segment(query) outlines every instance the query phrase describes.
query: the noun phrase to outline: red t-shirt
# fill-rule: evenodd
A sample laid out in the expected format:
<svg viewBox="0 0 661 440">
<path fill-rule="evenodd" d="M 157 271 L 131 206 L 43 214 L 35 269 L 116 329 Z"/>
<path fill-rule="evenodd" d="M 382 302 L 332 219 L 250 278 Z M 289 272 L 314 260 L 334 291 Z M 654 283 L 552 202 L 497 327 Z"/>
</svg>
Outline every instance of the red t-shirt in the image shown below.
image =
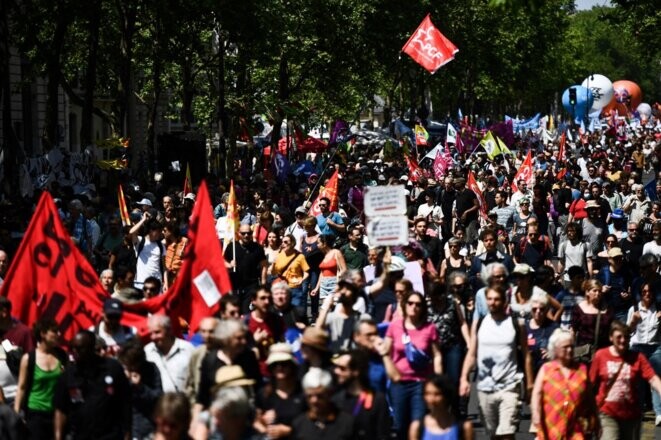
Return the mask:
<svg viewBox="0 0 661 440">
<path fill-rule="evenodd" d="M 641 407 L 638 394 L 638 382 L 641 378 L 646 381 L 650 380 L 656 375 L 648 360 L 640 353 L 630 351 L 625 354 L 624 358 L 625 362 L 606 396 L 606 389 L 615 376 L 623 361 L 622 357 L 612 355 L 609 347 L 596 351 L 590 370 L 590 380 L 598 387 L 597 402 L 600 406 L 599 411 L 611 417 L 623 420 L 637 419 L 641 417 Z"/>
<path fill-rule="evenodd" d="M 270 376 L 268 368 L 266 364 L 266 359 L 268 356 L 270 347 L 273 343 L 283 341 L 285 325 L 282 317 L 270 312 L 262 322 L 257 321 L 250 313 L 247 325 L 250 333 L 254 335 L 258 329 L 266 331 L 269 336 L 258 344 L 255 343 L 259 353 L 260 372 L 265 376 Z"/>
</svg>

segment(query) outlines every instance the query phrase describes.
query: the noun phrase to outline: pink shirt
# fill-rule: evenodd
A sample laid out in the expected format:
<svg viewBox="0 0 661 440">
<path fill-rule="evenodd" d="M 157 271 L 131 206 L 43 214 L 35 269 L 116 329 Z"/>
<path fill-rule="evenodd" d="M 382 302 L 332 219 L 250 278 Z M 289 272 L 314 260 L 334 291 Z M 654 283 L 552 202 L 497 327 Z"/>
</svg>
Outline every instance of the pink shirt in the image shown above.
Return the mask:
<svg viewBox="0 0 661 440">
<path fill-rule="evenodd" d="M 410 365 L 406 357 L 403 339 L 404 335 L 403 318 L 396 318 L 390 324 L 386 333 L 387 337 L 391 338 L 393 342 L 392 353 L 393 362 L 400 373 L 402 381 L 424 381 L 433 371 L 433 362 L 430 362 L 428 368 L 421 370 L 414 370 Z M 435 325 L 431 323 L 427 323 L 417 329 L 407 329 L 408 334 L 412 342 L 417 348 L 426 352 L 428 356 L 433 357 L 432 344 L 438 344 L 438 335 Z"/>
</svg>

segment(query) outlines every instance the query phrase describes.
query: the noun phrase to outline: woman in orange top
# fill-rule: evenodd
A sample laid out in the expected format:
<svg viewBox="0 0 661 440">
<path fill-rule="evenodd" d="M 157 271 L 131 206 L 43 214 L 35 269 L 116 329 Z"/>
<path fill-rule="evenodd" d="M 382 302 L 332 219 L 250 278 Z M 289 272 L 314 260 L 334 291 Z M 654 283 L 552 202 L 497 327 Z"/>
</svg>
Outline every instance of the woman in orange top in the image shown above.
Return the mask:
<svg viewBox="0 0 661 440">
<path fill-rule="evenodd" d="M 166 223 L 163 228 L 163 232 L 166 248 L 165 263 L 166 275 L 163 286 L 163 291 L 166 291 L 173 283 L 181 267 L 185 251 L 188 243 L 188 239 L 180 235 L 179 227 L 173 223 Z"/>
<path fill-rule="evenodd" d="M 590 437 L 590 433 L 597 433 L 599 422 L 593 392 L 585 364 L 575 362 L 573 356 L 574 339 L 571 330 L 558 329 L 549 337 L 548 352 L 552 360 L 542 365 L 536 379 L 532 394 L 531 404 L 532 412 L 532 423 L 531 430 L 537 430 L 537 439 L 552 440 L 581 440 Z"/>
<path fill-rule="evenodd" d="M 343 274 L 346 269 L 346 263 L 342 254 L 339 250 L 331 248 L 333 238 L 329 235 L 320 235 L 317 242 L 319 251 L 320 250 L 324 253 L 324 257 L 319 266 L 321 272 L 316 287 L 310 293 L 311 296 L 319 295 L 320 304 L 323 304 L 326 297 L 334 294 L 337 286 L 337 279 Z"/>
</svg>

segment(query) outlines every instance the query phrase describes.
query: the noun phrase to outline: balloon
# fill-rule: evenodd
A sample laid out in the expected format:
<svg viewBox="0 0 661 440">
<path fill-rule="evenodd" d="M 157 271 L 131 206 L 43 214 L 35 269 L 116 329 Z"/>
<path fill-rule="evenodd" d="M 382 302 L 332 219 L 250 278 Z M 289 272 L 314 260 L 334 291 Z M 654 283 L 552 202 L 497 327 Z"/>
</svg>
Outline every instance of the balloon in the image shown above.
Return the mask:
<svg viewBox="0 0 661 440">
<path fill-rule="evenodd" d="M 614 91 L 613 88 L 613 84 L 606 76 L 599 74 L 589 75 L 582 83 L 581 86 L 588 88 L 592 91 L 594 98 L 594 102 L 591 108 L 591 112 L 601 109 L 609 104 L 613 96 Z"/>
<path fill-rule="evenodd" d="M 618 103 L 613 96 L 609 104 L 603 108 L 601 114 L 604 116 L 609 116 L 616 111 L 618 115 L 624 116 L 630 113 L 625 104 Z"/>
<path fill-rule="evenodd" d="M 652 107 L 647 103 L 641 103 L 636 109 L 642 119 L 647 119 L 651 116 L 652 112 Z"/>
<path fill-rule="evenodd" d="M 574 118 L 579 119 L 587 116 L 593 105 L 594 99 L 591 90 L 582 86 L 576 85 L 565 90 L 562 96 L 562 104 L 566 111 Z M 570 88 L 576 89 L 576 103 L 572 106 L 569 101 Z"/>
<path fill-rule="evenodd" d="M 614 95 L 616 102 L 623 104 L 631 111 L 637 108 L 642 101 L 642 93 L 640 88 L 636 83 L 626 80 L 620 80 L 613 83 Z"/>
</svg>

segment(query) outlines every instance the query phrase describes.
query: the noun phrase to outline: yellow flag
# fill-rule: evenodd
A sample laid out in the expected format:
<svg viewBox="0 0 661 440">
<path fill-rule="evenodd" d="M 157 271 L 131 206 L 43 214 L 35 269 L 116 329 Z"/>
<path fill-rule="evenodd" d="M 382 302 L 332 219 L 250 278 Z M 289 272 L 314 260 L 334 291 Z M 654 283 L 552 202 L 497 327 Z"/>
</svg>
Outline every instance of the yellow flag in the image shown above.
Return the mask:
<svg viewBox="0 0 661 440">
<path fill-rule="evenodd" d="M 483 147 L 487 154 L 487 157 L 492 161 L 497 155 L 502 154 L 502 152 L 497 141 L 494 137 L 490 130 L 487 133 L 481 141 L 479 145 Z"/>
</svg>

